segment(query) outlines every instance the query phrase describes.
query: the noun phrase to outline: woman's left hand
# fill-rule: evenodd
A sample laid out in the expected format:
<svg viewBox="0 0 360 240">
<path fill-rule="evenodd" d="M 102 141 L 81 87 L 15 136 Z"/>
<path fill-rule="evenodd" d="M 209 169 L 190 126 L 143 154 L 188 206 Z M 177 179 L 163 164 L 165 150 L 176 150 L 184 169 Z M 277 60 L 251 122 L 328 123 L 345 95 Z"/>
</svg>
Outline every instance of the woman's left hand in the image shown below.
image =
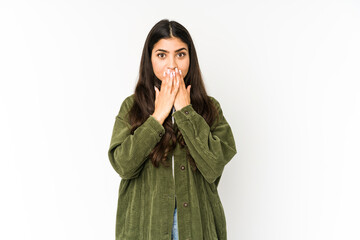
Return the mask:
<svg viewBox="0 0 360 240">
<path fill-rule="evenodd" d="M 175 72 L 175 79 L 179 81 L 179 88 L 176 96 L 175 97 L 174 106 L 176 111 L 177 111 L 186 106 L 190 104 L 190 91 L 191 85 L 190 85 L 186 88 L 183 76 L 182 75 L 176 67 Z"/>
</svg>

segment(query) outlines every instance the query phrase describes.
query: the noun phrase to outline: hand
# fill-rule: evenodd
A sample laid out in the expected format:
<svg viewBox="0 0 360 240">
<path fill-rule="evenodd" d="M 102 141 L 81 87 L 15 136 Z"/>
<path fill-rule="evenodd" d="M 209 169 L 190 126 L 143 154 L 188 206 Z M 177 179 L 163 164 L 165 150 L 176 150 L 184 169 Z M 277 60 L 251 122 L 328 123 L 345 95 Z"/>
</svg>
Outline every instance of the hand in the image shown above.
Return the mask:
<svg viewBox="0 0 360 240">
<path fill-rule="evenodd" d="M 183 76 L 182 77 L 181 69 L 179 72 L 177 68 L 175 70 L 175 78 L 180 82 L 179 87 L 177 94 L 175 98 L 174 105 L 176 111 L 190 104 L 191 102 L 190 95 L 190 91 L 191 85 L 187 85 L 189 86 L 186 88 Z"/>
<path fill-rule="evenodd" d="M 161 90 L 159 91 L 158 87 L 154 87 L 155 89 L 155 108 L 154 113 L 151 115 L 160 122 L 162 125 L 166 118 L 169 114 L 173 106 L 175 99 L 175 97 L 178 91 L 179 87 L 179 82 L 180 81 L 175 78 L 175 72 L 172 72 L 168 74 L 164 71 L 164 76 L 166 76 L 166 79 L 162 81 L 161 86 Z"/>
</svg>

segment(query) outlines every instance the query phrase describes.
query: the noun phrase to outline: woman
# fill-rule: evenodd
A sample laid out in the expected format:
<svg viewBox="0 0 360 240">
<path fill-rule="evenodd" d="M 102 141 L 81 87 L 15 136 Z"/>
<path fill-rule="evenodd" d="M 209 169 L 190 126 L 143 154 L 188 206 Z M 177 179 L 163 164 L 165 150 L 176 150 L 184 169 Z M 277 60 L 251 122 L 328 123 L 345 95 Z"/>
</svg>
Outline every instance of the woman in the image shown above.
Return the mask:
<svg viewBox="0 0 360 240">
<path fill-rule="evenodd" d="M 223 207 L 217 191 L 217 187 L 225 165 L 237 154 L 232 131 L 223 114 L 220 105 L 216 99 L 207 95 L 201 75 L 194 44 L 188 31 L 179 23 L 165 19 L 157 23 L 148 34 L 142 53 L 139 79 L 135 89 L 135 93 L 127 97 L 122 103 L 115 120 L 108 156 L 113 168 L 121 176 L 116 221 L 116 239 L 127 240 L 139 240 L 146 239 L 159 240 L 164 239 L 221 240 L 226 239 L 226 223 Z"/>
</svg>

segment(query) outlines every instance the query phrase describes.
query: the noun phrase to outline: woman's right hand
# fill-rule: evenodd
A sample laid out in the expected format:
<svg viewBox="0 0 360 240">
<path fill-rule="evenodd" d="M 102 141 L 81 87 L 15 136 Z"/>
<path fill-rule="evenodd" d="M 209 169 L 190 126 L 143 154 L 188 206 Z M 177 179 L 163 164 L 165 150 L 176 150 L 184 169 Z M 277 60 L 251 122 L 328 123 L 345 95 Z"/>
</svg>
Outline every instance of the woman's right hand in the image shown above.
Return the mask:
<svg viewBox="0 0 360 240">
<path fill-rule="evenodd" d="M 162 81 L 161 85 L 161 89 L 160 92 L 157 87 L 153 87 L 155 88 L 155 109 L 153 114 L 152 115 L 160 124 L 164 124 L 163 123 L 169 114 L 174 104 L 175 97 L 179 89 L 179 82 L 175 77 L 175 73 L 176 72 L 172 71 L 168 74 L 169 73 L 164 72 L 164 76 L 166 76 L 165 80 Z"/>
</svg>

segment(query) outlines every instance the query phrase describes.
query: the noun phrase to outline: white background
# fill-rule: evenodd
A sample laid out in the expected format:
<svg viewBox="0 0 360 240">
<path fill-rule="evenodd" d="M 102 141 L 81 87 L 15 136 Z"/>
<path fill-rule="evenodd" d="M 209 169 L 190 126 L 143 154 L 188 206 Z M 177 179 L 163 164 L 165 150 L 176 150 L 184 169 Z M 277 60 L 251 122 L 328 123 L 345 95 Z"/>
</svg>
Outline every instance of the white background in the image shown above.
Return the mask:
<svg viewBox="0 0 360 240">
<path fill-rule="evenodd" d="M 1 1 L 0 6 L 0 161 L 0 239 L 68 240 L 89 239 L 114 239 L 118 187 L 121 179 L 110 165 L 107 154 L 114 122 L 122 101 L 133 92 L 138 76 L 141 53 L 146 36 L 154 24 L 164 18 L 177 21 L 188 29 L 194 41 L 208 94 L 218 99 L 235 136 L 238 153 L 225 168 L 219 189 L 227 220 L 228 240 L 311 240 L 360 239 L 360 163 L 360 83 L 360 1 L 338 0 L 259 1 L 133 1 L 40 1 L 32 1 Z"/>
</svg>

